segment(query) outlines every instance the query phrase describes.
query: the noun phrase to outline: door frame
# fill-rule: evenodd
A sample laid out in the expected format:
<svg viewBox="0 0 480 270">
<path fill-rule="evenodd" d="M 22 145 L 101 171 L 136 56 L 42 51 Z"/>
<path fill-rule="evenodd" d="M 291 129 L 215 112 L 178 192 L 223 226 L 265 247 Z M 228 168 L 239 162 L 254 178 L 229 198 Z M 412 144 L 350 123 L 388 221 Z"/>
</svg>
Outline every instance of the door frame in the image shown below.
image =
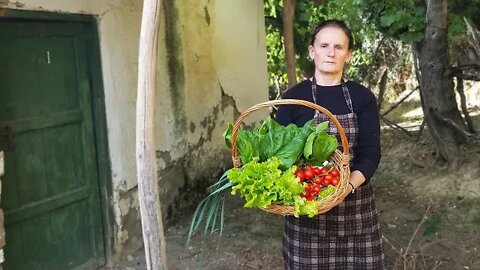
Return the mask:
<svg viewBox="0 0 480 270">
<path fill-rule="evenodd" d="M 44 11 L 18 10 L 0 7 L 0 22 L 3 20 L 28 21 L 45 21 L 68 22 L 80 22 L 85 24 L 91 34 L 86 40 L 88 73 L 90 77 L 91 101 L 92 106 L 93 122 L 97 162 L 101 207 L 102 229 L 103 229 L 105 257 L 106 265 L 112 265 L 114 256 L 114 236 L 113 227 L 114 215 L 113 206 L 108 198 L 113 198 L 112 186 L 111 163 L 108 146 L 108 139 L 106 115 L 105 98 L 104 92 L 100 50 L 100 45 L 97 16 L 91 15 L 59 13 Z"/>
</svg>

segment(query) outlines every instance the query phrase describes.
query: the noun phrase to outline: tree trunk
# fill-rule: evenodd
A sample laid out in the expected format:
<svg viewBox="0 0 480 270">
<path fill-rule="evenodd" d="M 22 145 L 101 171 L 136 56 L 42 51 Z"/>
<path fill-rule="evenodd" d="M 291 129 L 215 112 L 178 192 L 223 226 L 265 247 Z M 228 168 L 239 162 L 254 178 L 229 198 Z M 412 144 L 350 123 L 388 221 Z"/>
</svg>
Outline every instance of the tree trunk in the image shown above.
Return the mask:
<svg viewBox="0 0 480 270">
<path fill-rule="evenodd" d="M 377 106 L 380 111 L 383 104 L 383 103 L 387 86 L 388 72 L 388 68 L 385 68 L 385 69 L 381 77 L 381 79 L 379 83 L 379 92 L 377 102 Z"/>
<path fill-rule="evenodd" d="M 138 85 L 136 115 L 136 159 L 139 200 L 145 252 L 146 265 L 148 270 L 160 270 L 167 269 L 166 252 L 166 244 L 163 230 L 162 217 L 160 203 L 155 150 L 154 133 L 154 111 L 157 49 L 158 33 L 161 10 L 161 0 L 144 0 L 141 28 L 139 50 L 138 79 Z"/>
<path fill-rule="evenodd" d="M 296 77 L 295 49 L 294 44 L 293 25 L 293 21 L 295 8 L 295 0 L 284 0 L 283 3 L 282 19 L 283 25 L 283 37 L 284 41 L 285 55 L 287 66 L 288 86 L 290 87 L 294 86 L 297 82 Z"/>
<path fill-rule="evenodd" d="M 420 88 L 423 110 L 427 127 L 435 145 L 438 151 L 443 158 L 448 161 L 453 161 L 460 155 L 460 150 L 459 145 L 462 139 L 461 134 L 466 130 L 455 99 L 453 80 L 452 76 L 449 74 L 447 52 L 447 34 L 448 28 L 447 19 L 448 15 L 447 4 L 447 0 L 426 0 L 426 26 L 424 39 L 415 46 L 417 50 L 420 70 Z"/>
</svg>

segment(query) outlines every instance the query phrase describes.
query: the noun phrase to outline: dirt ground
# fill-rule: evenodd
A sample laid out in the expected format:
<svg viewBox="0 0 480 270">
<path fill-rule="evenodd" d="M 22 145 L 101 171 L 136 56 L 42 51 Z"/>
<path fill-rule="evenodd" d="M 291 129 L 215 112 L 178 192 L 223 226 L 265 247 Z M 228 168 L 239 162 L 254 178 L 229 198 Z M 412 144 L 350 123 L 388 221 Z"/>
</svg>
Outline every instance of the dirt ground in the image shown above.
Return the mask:
<svg viewBox="0 0 480 270">
<path fill-rule="evenodd" d="M 402 132 L 390 130 L 386 126 L 383 130 L 382 143 L 383 147 L 381 164 L 372 182 L 374 186 L 377 206 L 380 218 L 388 269 L 409 269 L 480 270 L 480 151 L 473 149 L 457 164 L 451 167 L 447 167 L 437 161 L 427 136 L 422 135 L 418 141 L 413 137 L 408 139 Z M 283 269 L 282 260 L 282 248 L 283 218 L 260 210 L 242 208 L 242 199 L 228 195 L 225 228 L 222 236 L 197 233 L 188 247 L 185 245 L 191 213 L 187 213 L 173 225 L 166 229 L 167 248 L 169 269 L 173 270 L 180 269 L 184 270 L 195 269 L 203 270 L 224 269 Z M 119 270 L 135 270 L 146 269 L 142 249 L 136 253 L 128 256 L 112 269 Z M 480 117 L 478 113 L 474 118 L 478 126 Z"/>
</svg>

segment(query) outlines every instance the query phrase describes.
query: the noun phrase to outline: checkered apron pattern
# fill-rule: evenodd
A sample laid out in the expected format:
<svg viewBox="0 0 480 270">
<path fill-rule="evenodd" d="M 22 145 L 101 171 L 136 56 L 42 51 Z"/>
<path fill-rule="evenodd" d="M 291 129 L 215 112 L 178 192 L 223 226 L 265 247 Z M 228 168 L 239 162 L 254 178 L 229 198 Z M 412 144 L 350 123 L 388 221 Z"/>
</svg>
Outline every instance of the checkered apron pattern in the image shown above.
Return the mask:
<svg viewBox="0 0 480 270">
<path fill-rule="evenodd" d="M 377 213 L 374 201 L 372 186 L 368 184 L 355 189 L 355 193 L 348 195 L 342 203 L 328 212 L 311 218 L 304 216 L 297 218 L 290 216 L 285 217 L 285 226 L 283 242 L 283 252 L 285 269 L 316 269 L 355 270 L 367 270 L 386 269 L 385 261 Z M 346 84 L 342 84 L 344 97 L 351 113 L 336 116 L 344 129 L 351 148 L 350 152 L 352 156 L 358 133 L 358 126 L 357 117 L 353 110 L 352 102 Z M 328 117 L 317 111 L 314 117 L 314 123 L 329 121 Z M 330 120 L 329 129 L 330 134 L 336 134 L 339 141 L 338 129 Z M 316 83 L 313 78 L 312 87 L 312 93 L 316 104 Z"/>
</svg>

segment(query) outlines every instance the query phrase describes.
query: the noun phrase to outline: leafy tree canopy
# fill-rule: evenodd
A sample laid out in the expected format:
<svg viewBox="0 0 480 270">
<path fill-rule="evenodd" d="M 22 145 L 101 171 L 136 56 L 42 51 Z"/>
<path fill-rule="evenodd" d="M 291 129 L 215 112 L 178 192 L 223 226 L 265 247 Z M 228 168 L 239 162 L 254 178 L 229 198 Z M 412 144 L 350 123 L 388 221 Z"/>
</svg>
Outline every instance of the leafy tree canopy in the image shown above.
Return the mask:
<svg viewBox="0 0 480 270">
<path fill-rule="evenodd" d="M 367 72 L 368 68 L 374 60 L 376 49 L 382 39 L 388 38 L 408 43 L 422 41 L 425 22 L 425 9 L 422 1 L 416 0 L 347 0 L 325 1 L 321 4 L 310 0 L 295 0 L 294 41 L 296 54 L 297 74 L 298 79 L 310 76 L 313 72 L 314 67 L 308 56 L 308 46 L 311 36 L 312 29 L 320 22 L 327 19 L 340 19 L 346 21 L 354 34 L 355 49 L 352 61 L 347 70 L 346 77 L 361 81 Z M 270 84 L 279 90 L 284 90 L 287 84 L 286 65 L 282 34 L 282 1 L 272 0 L 264 0 L 266 31 L 268 69 L 270 76 Z M 479 27 L 480 21 L 480 0 L 449 0 L 449 41 L 451 45 L 451 51 L 455 51 L 465 39 L 465 29 L 464 16 Z"/>
<path fill-rule="evenodd" d="M 294 33 L 295 38 L 294 42 L 296 54 L 297 72 L 298 79 L 312 76 L 314 67 L 312 62 L 308 59 L 308 47 L 311 37 L 311 33 L 314 27 L 322 21 L 329 19 L 340 19 L 346 21 L 354 34 L 354 39 L 355 51 L 351 64 L 347 70 L 347 77 L 357 79 L 361 76 L 361 70 L 371 63 L 375 43 L 380 39 L 379 34 L 371 23 L 362 18 L 358 7 L 363 4 L 361 0 L 348 0 L 326 1 L 322 5 L 310 0 L 297 0 L 295 4 Z M 282 2 L 273 0 L 265 0 L 265 13 L 268 69 L 270 76 L 270 85 L 282 90 L 286 87 L 287 83 L 286 66 L 282 35 Z"/>
</svg>

